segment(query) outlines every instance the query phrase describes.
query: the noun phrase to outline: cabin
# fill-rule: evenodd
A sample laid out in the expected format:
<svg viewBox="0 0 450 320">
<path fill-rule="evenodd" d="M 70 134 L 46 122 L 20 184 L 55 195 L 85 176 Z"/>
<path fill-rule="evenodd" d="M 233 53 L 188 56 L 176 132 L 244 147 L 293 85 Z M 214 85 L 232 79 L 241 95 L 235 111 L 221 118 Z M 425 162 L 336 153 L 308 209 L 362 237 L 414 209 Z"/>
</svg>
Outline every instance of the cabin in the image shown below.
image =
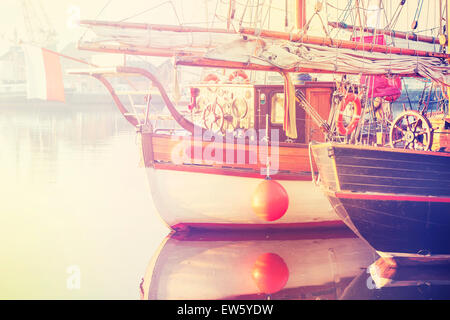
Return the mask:
<svg viewBox="0 0 450 320">
<path fill-rule="evenodd" d="M 200 84 L 191 86 L 191 94 L 195 95 L 195 103 L 192 107 L 193 119 L 196 124 L 212 131 L 231 132 L 242 130 L 254 129 L 258 131 L 262 129 L 266 130 L 267 124 L 270 130 L 278 129 L 280 142 L 307 144 L 311 141 L 324 141 L 324 136 L 317 125 L 313 122 L 309 114 L 296 101 L 296 120 L 297 138 L 293 139 L 289 138 L 283 128 L 285 113 L 284 101 L 285 97 L 283 85 L 272 84 L 268 85 L 236 84 Z M 295 85 L 295 90 L 301 90 L 308 101 L 317 111 L 324 120 L 328 119 L 332 103 L 332 96 L 335 89 L 335 82 L 325 82 L 310 81 Z"/>
</svg>

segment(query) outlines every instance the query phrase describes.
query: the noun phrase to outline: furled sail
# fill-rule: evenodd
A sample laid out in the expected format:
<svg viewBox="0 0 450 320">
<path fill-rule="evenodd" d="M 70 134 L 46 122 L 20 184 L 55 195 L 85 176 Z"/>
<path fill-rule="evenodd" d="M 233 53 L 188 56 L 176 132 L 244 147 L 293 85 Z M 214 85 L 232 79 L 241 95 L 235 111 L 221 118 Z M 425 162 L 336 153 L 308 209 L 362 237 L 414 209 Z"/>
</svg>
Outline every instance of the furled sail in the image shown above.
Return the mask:
<svg viewBox="0 0 450 320">
<path fill-rule="evenodd" d="M 107 21 L 85 20 L 80 22 L 80 25 L 87 27 L 94 32 L 95 36 L 92 40 L 83 39 L 79 44 L 80 49 L 99 51 L 107 51 L 111 50 L 122 51 L 127 54 L 172 56 L 176 54 L 180 55 L 193 53 L 200 54 L 210 48 L 229 43 L 239 38 L 238 34 L 224 30 L 195 27 L 185 27 L 173 25 L 160 25 L 137 23 L 115 22 Z"/>
<path fill-rule="evenodd" d="M 236 43 L 230 44 L 211 50 L 204 55 L 206 58 L 225 61 L 248 62 L 258 65 L 273 66 L 285 70 L 296 72 L 311 69 L 321 72 L 338 73 L 342 74 L 393 75 L 413 76 L 419 75 L 425 78 L 429 78 L 438 83 L 448 86 L 450 85 L 450 71 L 447 61 L 439 58 L 429 57 L 413 57 L 396 54 L 370 53 L 341 48 L 335 49 L 324 46 L 291 42 L 274 42 L 260 47 L 256 55 L 251 51 L 236 50 Z M 182 58 L 179 60 L 189 60 L 189 58 Z M 239 48 L 246 48 L 242 44 Z M 233 48 L 227 51 L 229 47 Z"/>
<path fill-rule="evenodd" d="M 354 50 L 341 44 L 353 44 L 364 47 L 364 44 L 354 41 L 339 42 L 331 40 L 320 44 L 310 41 L 306 42 L 304 37 L 292 37 L 293 41 L 280 39 L 279 35 L 287 35 L 279 32 L 273 35 L 269 33 L 262 34 L 255 30 L 243 29 L 241 33 L 220 29 L 212 29 L 197 27 L 189 27 L 96 21 L 82 21 L 81 25 L 89 27 L 96 35 L 95 40 L 81 41 L 78 48 L 90 50 L 142 55 L 175 56 L 179 65 L 201 65 L 203 60 L 205 66 L 209 66 L 207 62 L 213 60 L 213 67 L 234 68 L 296 72 L 321 72 L 330 73 L 380 75 L 381 74 L 425 77 L 446 86 L 450 85 L 449 67 L 446 59 L 448 54 L 418 50 L 392 50 L 378 53 L 384 46 L 367 44 L 364 50 Z M 315 40 L 319 37 L 309 38 Z"/>
</svg>

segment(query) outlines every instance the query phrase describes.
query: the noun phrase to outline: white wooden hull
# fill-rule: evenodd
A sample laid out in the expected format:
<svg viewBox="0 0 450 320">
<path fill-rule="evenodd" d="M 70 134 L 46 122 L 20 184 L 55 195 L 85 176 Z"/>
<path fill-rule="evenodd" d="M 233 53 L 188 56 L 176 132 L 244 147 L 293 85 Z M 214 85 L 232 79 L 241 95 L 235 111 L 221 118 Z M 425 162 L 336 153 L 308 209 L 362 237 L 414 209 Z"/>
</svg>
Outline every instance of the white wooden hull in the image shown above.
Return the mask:
<svg viewBox="0 0 450 320">
<path fill-rule="evenodd" d="M 185 226 L 192 226 L 208 228 L 225 228 L 248 227 L 252 228 L 310 226 L 317 226 L 344 225 L 334 212 L 331 206 L 319 188 L 313 185 L 311 181 L 277 180 L 287 191 L 289 198 L 289 207 L 285 215 L 278 220 L 270 222 L 265 221 L 255 214 L 251 206 L 252 194 L 262 179 L 254 178 L 171 170 L 166 170 L 151 168 L 146 168 L 152 196 L 155 206 L 163 220 L 174 229 Z"/>
</svg>

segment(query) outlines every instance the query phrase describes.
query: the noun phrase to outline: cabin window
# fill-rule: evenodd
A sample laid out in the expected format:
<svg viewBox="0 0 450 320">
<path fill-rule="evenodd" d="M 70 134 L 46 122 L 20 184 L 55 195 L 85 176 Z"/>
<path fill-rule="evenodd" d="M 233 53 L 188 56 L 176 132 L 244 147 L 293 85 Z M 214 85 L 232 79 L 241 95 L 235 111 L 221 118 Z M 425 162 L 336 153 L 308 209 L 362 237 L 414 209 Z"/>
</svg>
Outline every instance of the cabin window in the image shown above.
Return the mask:
<svg viewBox="0 0 450 320">
<path fill-rule="evenodd" d="M 271 123 L 274 124 L 283 124 L 284 120 L 284 93 L 276 93 L 272 95 L 271 104 Z"/>
</svg>

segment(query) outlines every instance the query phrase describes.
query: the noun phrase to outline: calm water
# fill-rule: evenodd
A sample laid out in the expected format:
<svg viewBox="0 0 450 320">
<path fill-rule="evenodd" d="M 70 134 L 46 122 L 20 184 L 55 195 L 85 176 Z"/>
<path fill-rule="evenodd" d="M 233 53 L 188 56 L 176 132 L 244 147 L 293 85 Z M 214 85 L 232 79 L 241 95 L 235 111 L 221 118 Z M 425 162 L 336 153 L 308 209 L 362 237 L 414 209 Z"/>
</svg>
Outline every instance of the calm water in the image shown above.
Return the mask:
<svg viewBox="0 0 450 320">
<path fill-rule="evenodd" d="M 158 217 L 151 200 L 144 170 L 140 165 L 139 152 L 134 130 L 112 106 L 70 106 L 30 105 L 26 106 L 1 106 L 0 114 L 0 299 L 138 299 L 142 294 L 145 299 L 267 299 L 324 299 L 449 298 L 449 269 L 420 270 L 394 275 L 394 285 L 378 290 L 367 268 L 378 258 L 369 247 L 347 230 L 271 233 L 220 233 L 208 232 L 169 235 L 169 231 Z M 429 285 L 429 280 L 439 281 L 439 287 Z"/>
<path fill-rule="evenodd" d="M 112 105 L 83 107 L 21 106 L 0 108 L 0 244 L 0 298 L 43 298 L 134 299 L 139 298 L 139 283 L 149 260 L 168 230 L 158 219 L 151 201 L 143 168 L 139 167 L 139 157 L 134 131 Z M 74 270 L 81 275 L 80 288 L 68 290 L 67 281 Z"/>
</svg>

